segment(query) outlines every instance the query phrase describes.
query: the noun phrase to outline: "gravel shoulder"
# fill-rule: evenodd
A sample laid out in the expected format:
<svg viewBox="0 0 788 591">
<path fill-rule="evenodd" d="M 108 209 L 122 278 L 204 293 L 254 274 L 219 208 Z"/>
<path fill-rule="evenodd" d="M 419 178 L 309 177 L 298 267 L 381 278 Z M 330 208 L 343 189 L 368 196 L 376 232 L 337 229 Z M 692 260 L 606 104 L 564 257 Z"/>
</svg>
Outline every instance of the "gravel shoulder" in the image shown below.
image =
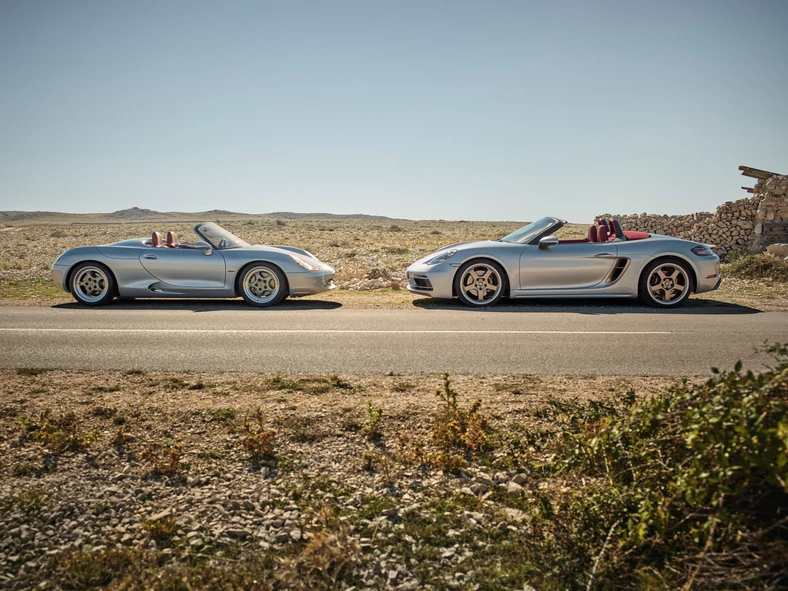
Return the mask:
<svg viewBox="0 0 788 591">
<path fill-rule="evenodd" d="M 0 587 L 20 589 L 140 588 L 346 588 L 349 580 L 355 588 L 519 588 L 542 581 L 525 565 L 506 559 L 529 537 L 520 483 L 531 476 L 517 472 L 511 457 L 527 448 L 528 433 L 558 429 L 542 411 L 546 400 L 593 399 L 634 391 L 645 396 L 664 390 L 673 381 L 659 378 L 458 376 L 454 382 L 462 408 L 479 398 L 496 444 L 491 452 L 472 456 L 454 475 L 422 460 L 431 453 L 441 379 L 434 376 L 281 376 L 254 374 L 27 371 L 0 371 L 0 530 Z M 193 587 L 175 584 L 188 579 Z"/>
</svg>

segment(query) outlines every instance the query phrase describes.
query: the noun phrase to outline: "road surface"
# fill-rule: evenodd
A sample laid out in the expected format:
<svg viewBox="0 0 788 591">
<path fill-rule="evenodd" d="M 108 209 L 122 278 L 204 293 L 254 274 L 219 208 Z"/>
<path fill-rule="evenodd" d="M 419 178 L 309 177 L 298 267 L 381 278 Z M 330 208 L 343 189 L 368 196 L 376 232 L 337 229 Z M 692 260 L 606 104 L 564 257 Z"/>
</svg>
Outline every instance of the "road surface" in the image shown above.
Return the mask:
<svg viewBox="0 0 788 591">
<path fill-rule="evenodd" d="M 262 310 L 249 308 L 236 301 L 127 302 L 96 310 L 67 304 L 50 308 L 32 307 L 0 307 L 0 368 L 34 367 L 94 370 L 257 371 L 276 373 L 434 373 L 446 371 L 465 374 L 704 375 L 713 367 L 730 368 L 739 359 L 755 370 L 769 360 L 755 350 L 766 341 L 788 341 L 788 312 L 759 312 L 734 306 L 688 308 L 671 312 L 655 311 L 632 305 L 535 306 L 519 305 L 490 310 L 470 310 L 457 307 L 406 310 L 344 309 L 329 302 L 287 302 L 278 308 Z"/>
</svg>

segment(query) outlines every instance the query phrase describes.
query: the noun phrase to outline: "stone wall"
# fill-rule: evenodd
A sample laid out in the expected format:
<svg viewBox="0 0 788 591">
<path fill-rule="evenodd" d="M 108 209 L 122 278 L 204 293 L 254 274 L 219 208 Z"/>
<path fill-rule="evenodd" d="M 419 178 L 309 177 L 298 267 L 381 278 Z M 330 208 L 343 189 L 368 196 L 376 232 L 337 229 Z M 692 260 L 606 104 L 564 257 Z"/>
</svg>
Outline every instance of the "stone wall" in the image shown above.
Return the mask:
<svg viewBox="0 0 788 591">
<path fill-rule="evenodd" d="M 775 175 L 764 181 L 758 181 L 754 187 L 752 196 L 720 205 L 715 213 L 702 212 L 686 215 L 655 215 L 651 214 L 617 215 L 604 214 L 598 217 L 608 219 L 612 217 L 619 220 L 624 230 L 633 230 L 673 236 L 703 243 L 716 245 L 715 251 L 722 256 L 734 252 L 757 252 L 763 250 L 768 242 L 764 237 L 764 223 L 788 220 L 788 176 Z"/>
</svg>

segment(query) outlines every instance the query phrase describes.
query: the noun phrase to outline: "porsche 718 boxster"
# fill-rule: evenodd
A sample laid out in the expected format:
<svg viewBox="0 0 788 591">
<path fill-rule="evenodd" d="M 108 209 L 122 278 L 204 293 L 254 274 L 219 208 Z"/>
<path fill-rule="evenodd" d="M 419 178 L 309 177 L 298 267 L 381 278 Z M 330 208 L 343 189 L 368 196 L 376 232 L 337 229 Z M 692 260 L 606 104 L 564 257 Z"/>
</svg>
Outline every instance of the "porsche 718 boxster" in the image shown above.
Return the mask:
<svg viewBox="0 0 788 591">
<path fill-rule="evenodd" d="M 671 308 L 682 305 L 692 293 L 702 293 L 716 289 L 720 286 L 719 259 L 710 246 L 668 236 L 623 230 L 617 220 L 600 220 L 589 228 L 586 239 L 560 240 L 553 235 L 567 222 L 546 216 L 500 239 L 454 244 L 443 248 L 417 261 L 407 269 L 408 289 L 413 293 L 448 299 L 456 297 L 465 305 L 479 307 L 496 305 L 503 298 L 607 297 L 638 298 L 645 304 L 659 308 Z"/>
<path fill-rule="evenodd" d="M 116 298 L 232 298 L 240 296 L 251 306 L 264 307 L 275 305 L 288 296 L 303 296 L 334 289 L 334 270 L 306 250 L 288 246 L 271 246 L 251 245 L 215 223 L 207 222 L 194 227 L 198 240 L 191 243 L 180 243 L 172 232 L 168 232 L 165 240 L 156 232 L 149 238 L 137 238 L 100 246 L 79 247 L 67 250 L 52 265 L 52 274 L 54 282 L 73 295 L 78 302 L 90 306 L 106 304 Z"/>
</svg>

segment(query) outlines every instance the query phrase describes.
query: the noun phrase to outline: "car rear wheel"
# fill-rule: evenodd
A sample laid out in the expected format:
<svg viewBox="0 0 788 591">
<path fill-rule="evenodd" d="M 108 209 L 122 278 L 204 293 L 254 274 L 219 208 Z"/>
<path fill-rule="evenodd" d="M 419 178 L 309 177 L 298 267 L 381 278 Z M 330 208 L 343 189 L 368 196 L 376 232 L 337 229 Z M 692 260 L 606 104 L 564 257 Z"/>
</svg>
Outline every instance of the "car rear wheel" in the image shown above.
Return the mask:
<svg viewBox="0 0 788 591">
<path fill-rule="evenodd" d="M 69 282 L 69 288 L 76 301 L 82 304 L 90 306 L 98 306 L 110 303 L 115 298 L 115 282 L 112 274 L 107 267 L 99 263 L 86 262 L 78 265 L 71 274 Z"/>
<path fill-rule="evenodd" d="M 492 306 L 498 303 L 504 295 L 506 283 L 506 277 L 502 268 L 495 262 L 484 260 L 482 261 L 469 261 L 460 268 L 455 276 L 455 292 L 462 304 L 472 307 L 479 307 Z"/>
<path fill-rule="evenodd" d="M 658 308 L 670 308 L 677 307 L 685 303 L 693 289 L 692 280 L 692 275 L 686 264 L 676 259 L 664 259 L 650 263 L 645 269 L 640 278 L 638 294 L 641 302 L 647 305 Z"/>
<path fill-rule="evenodd" d="M 287 280 L 281 270 L 274 266 L 262 263 L 256 263 L 245 268 L 239 280 L 240 293 L 247 304 L 257 307 L 267 307 L 275 305 L 282 301 L 288 294 Z"/>
</svg>

